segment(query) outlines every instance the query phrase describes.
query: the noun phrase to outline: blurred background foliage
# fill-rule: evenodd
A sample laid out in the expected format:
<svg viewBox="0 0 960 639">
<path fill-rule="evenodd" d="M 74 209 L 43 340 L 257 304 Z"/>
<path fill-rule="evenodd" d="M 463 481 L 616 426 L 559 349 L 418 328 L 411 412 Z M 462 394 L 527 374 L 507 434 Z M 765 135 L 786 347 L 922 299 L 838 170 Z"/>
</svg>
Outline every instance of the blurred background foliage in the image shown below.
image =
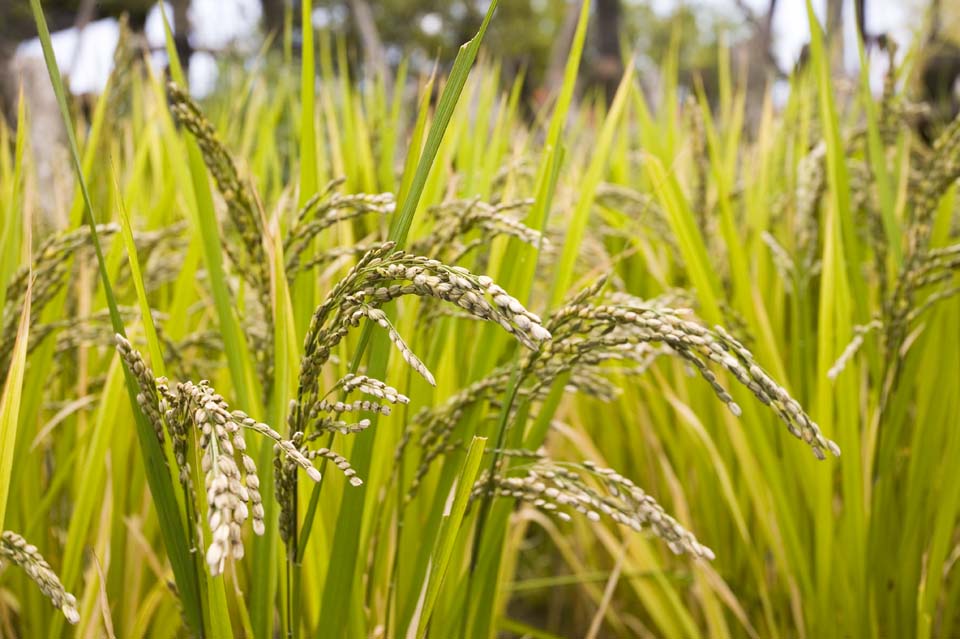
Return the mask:
<svg viewBox="0 0 960 639">
<path fill-rule="evenodd" d="M 624 69 L 624 50 L 635 58 L 649 94 L 656 91 L 656 74 L 665 53 L 675 50 L 680 83 L 691 87 L 694 77 L 701 76 L 708 94 L 716 88 L 719 46 L 723 45 L 737 55 L 737 69 L 758 81 L 784 76 L 790 69 L 779 69 L 771 53 L 773 16 L 778 0 L 763 0 L 759 11 L 743 1 L 734 4 L 658 3 L 635 0 L 602 0 L 595 3 L 581 70 L 581 89 L 600 86 L 610 97 Z M 436 63 L 448 70 L 460 44 L 475 33 L 488 3 L 474 0 L 347 0 L 345 2 L 314 2 L 314 24 L 323 33 L 343 40 L 355 78 L 368 71 L 392 70 L 406 57 L 417 72 L 429 72 Z M 486 51 L 502 65 L 505 85 L 523 73 L 528 97 L 543 96 L 556 86 L 566 58 L 580 3 L 572 0 L 527 0 L 502 3 L 486 39 Z M 132 31 L 142 31 L 155 3 L 145 0 L 50 0 L 42 3 L 52 30 L 81 27 L 96 19 L 127 14 Z M 285 42 L 294 55 L 299 49 L 300 13 L 298 0 L 248 0 L 234 3 L 258 14 L 262 35 L 274 34 L 275 51 L 280 52 Z M 19 43 L 36 35 L 27 0 L 0 3 L 0 68 L 13 56 Z M 178 33 L 178 49 L 182 59 L 189 60 L 191 49 L 201 49 L 190 35 L 192 14 L 189 0 L 169 0 L 168 7 L 173 23 L 189 25 Z M 839 0 L 828 0 L 829 8 Z"/>
<path fill-rule="evenodd" d="M 681 95 L 700 83 L 711 102 L 717 102 L 718 72 L 724 56 L 730 56 L 734 73 L 759 100 L 770 83 L 785 82 L 796 63 L 804 61 L 806 48 L 798 54 L 783 43 L 807 38 L 805 22 L 784 21 L 784 16 L 803 10 L 800 0 L 602 0 L 595 2 L 578 87 L 581 93 L 597 87 L 610 98 L 622 73 L 626 56 L 633 58 L 648 98 L 656 102 L 665 57 L 674 56 L 670 73 L 680 83 Z M 429 72 L 436 66 L 447 71 L 460 45 L 476 32 L 488 3 L 482 0 L 347 0 L 313 3 L 313 22 L 321 36 L 344 42 L 352 78 L 361 79 L 395 71 L 402 60 L 408 60 L 415 75 Z M 822 0 L 814 3 L 821 14 L 829 39 L 842 41 L 832 49 L 837 70 L 856 59 L 855 33 L 861 32 L 868 44 L 883 43 L 888 28 L 899 29 L 896 38 L 917 37 L 923 44 L 918 57 L 939 62 L 932 75 L 951 75 L 960 63 L 960 3 L 940 0 Z M 580 4 L 577 0 L 521 0 L 503 3 L 486 37 L 485 52 L 500 64 L 504 87 L 523 74 L 526 104 L 540 105 L 559 83 Z M 245 16 L 256 35 L 245 43 L 245 58 L 256 52 L 266 36 L 272 36 L 274 57 L 298 55 L 301 13 L 299 0 L 228 0 L 220 3 L 185 0 L 167 0 L 168 15 L 178 28 L 176 40 L 179 56 L 189 64 L 193 52 L 210 54 L 222 65 L 236 60 L 236 45 L 211 47 L 197 36 L 199 19 L 210 22 L 212 16 L 235 22 L 234 14 Z M 144 33 L 151 11 L 156 12 L 156 2 L 149 0 L 47 0 L 42 3 L 52 30 L 81 28 L 98 19 L 126 15 L 133 33 Z M 6 88 L 6 110 L 9 117 L 17 71 L 10 66 L 20 44 L 36 35 L 27 0 L 10 0 L 0 3 L 0 81 Z M 143 42 L 155 54 L 163 58 L 161 42 Z M 898 24 L 893 15 L 908 16 L 910 24 Z M 947 82 L 940 82 L 945 92 L 952 89 Z"/>
<path fill-rule="evenodd" d="M 578 84 L 581 93 L 598 87 L 610 99 L 622 74 L 626 56 L 632 57 L 648 98 L 656 103 L 664 58 L 673 55 L 671 73 L 679 81 L 682 96 L 700 83 L 711 102 L 717 102 L 718 72 L 724 56 L 731 58 L 733 71 L 758 101 L 772 82 L 784 84 L 795 64 L 805 61 L 805 52 L 784 54 L 784 40 L 796 40 L 806 24 L 774 23 L 774 16 L 797 11 L 804 3 L 794 0 L 702 0 L 695 2 L 660 0 L 600 0 L 595 2 Z M 415 74 L 429 73 L 436 65 L 447 71 L 460 45 L 476 32 L 488 4 L 483 0 L 347 0 L 313 3 L 313 22 L 320 35 L 343 43 L 352 78 L 361 79 L 394 72 L 402 60 L 408 60 Z M 523 74 L 526 104 L 540 105 L 558 85 L 572 36 L 580 3 L 575 0 L 525 0 L 502 3 L 486 38 L 485 51 L 500 64 L 504 87 Z M 868 44 L 882 43 L 888 35 L 869 24 L 891 25 L 891 6 L 901 15 L 910 15 L 912 24 L 894 26 L 914 30 L 922 43 L 920 57 L 937 62 L 929 80 L 917 73 L 918 82 L 930 83 L 960 68 L 960 3 L 940 0 L 822 0 L 813 4 L 821 9 L 828 37 L 844 45 L 833 47 L 836 68 L 841 69 L 845 47 L 848 60 L 856 55 L 854 33 L 861 32 Z M 256 41 L 245 43 L 247 57 L 270 35 L 277 60 L 284 50 L 288 57 L 299 54 L 300 14 L 299 0 L 230 0 L 200 12 L 198 1 L 167 0 L 168 14 L 175 25 L 187 25 L 177 31 L 177 51 L 188 64 L 193 52 L 211 53 L 222 65 L 236 59 L 234 46 L 211 48 L 196 38 L 198 16 L 209 21 L 211 15 L 232 19 L 232 13 L 252 15 Z M 156 2 L 148 0 L 48 0 L 42 3 L 52 30 L 83 27 L 97 19 L 125 14 L 133 33 L 143 33 Z M 0 2 L 0 80 L 4 80 L 8 116 L 16 72 L 9 70 L 19 44 L 36 35 L 27 0 Z M 162 57 L 162 43 L 148 42 L 143 45 Z M 953 89 L 945 79 L 938 84 L 945 93 Z"/>
</svg>

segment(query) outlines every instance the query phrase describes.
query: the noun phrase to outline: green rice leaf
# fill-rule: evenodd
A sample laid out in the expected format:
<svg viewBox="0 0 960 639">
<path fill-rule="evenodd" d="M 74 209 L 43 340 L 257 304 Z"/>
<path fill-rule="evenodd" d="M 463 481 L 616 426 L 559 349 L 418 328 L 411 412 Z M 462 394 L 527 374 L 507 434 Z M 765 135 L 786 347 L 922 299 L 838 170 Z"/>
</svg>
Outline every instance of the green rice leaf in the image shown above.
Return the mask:
<svg viewBox="0 0 960 639">
<path fill-rule="evenodd" d="M 124 368 L 127 389 L 131 406 L 136 418 L 137 430 L 151 491 L 161 522 L 161 529 L 174 572 L 187 620 L 198 634 L 203 634 L 202 604 L 198 595 L 198 576 L 187 547 L 187 536 L 177 506 L 172 480 L 164 463 L 164 455 L 153 430 L 140 411 L 136 401 L 136 382 L 129 371 Z M 83 172 L 75 133 L 66 100 L 66 95 L 52 47 L 49 33 L 39 0 L 31 0 L 31 8 L 37 25 L 46 65 L 54 90 L 67 134 L 70 155 L 84 201 L 86 216 L 114 331 L 122 335 L 124 331 L 101 248 L 97 231 L 93 205 Z"/>
<path fill-rule="evenodd" d="M 21 397 L 26 364 L 29 335 L 32 292 L 32 287 L 28 285 L 22 310 L 20 314 L 15 344 L 0 400 L 0 530 L 3 529 L 10 485 L 14 453 L 16 445 Z"/>
<path fill-rule="evenodd" d="M 425 637 L 439 592 L 444 580 L 458 534 L 461 532 L 461 526 L 475 481 L 479 472 L 486 441 L 484 437 L 474 437 L 471 443 L 459 474 L 448 498 L 449 508 L 444 512 L 437 538 L 434 543 L 434 550 L 424 583 L 423 601 L 413 622 L 417 624 L 416 637 Z"/>
</svg>

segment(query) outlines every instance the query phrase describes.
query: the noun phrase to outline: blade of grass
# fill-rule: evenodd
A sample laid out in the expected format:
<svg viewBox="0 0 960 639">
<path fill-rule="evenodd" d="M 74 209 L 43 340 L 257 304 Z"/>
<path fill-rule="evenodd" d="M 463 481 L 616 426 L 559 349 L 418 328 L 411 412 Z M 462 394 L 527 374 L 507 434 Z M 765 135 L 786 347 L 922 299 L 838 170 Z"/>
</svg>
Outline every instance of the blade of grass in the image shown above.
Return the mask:
<svg viewBox="0 0 960 639">
<path fill-rule="evenodd" d="M 597 188 L 607 169 L 611 146 L 619 129 L 629 93 L 633 90 L 633 65 L 632 60 L 627 66 L 596 142 L 592 157 L 587 169 L 580 182 L 578 200 L 567 227 L 563 249 L 555 276 L 551 297 L 551 306 L 556 307 L 568 293 L 573 282 L 574 271 Z"/>
<path fill-rule="evenodd" d="M 552 113 L 536 178 L 536 199 L 525 221 L 528 227 L 544 232 L 552 203 L 564 153 L 561 137 L 567 120 L 576 85 L 590 16 L 591 0 L 583 0 L 557 100 Z M 537 261 L 532 255 L 533 248 L 520 246 L 515 275 L 509 281 L 508 290 L 514 291 L 519 300 L 528 300 L 533 284 Z"/>
<path fill-rule="evenodd" d="M 710 269 L 711 261 L 707 252 L 706 244 L 687 201 L 674 174 L 668 172 L 659 159 L 653 156 L 647 156 L 645 163 L 645 167 L 666 215 L 669 226 L 677 239 L 684 262 L 687 268 L 698 299 L 703 308 L 702 316 L 707 322 L 718 323 L 723 321 L 718 296 L 722 290 L 715 270 Z"/>
<path fill-rule="evenodd" d="M 301 7 L 302 34 L 301 40 L 300 97 L 300 119 L 299 144 L 300 161 L 299 190 L 297 204 L 299 209 L 318 191 L 317 156 L 315 121 L 316 113 L 315 98 L 316 74 L 314 44 L 314 31 L 312 21 L 312 0 L 303 0 Z M 296 316 L 298 336 L 305 335 L 314 304 L 315 289 L 316 285 L 311 273 L 305 272 L 297 275 L 294 286 L 298 308 Z"/>
<path fill-rule="evenodd" d="M 570 54 L 568 58 L 557 102 L 552 113 L 545 147 L 537 173 L 535 202 L 525 223 L 541 232 L 545 231 L 565 152 L 560 136 L 565 125 L 577 80 L 591 6 L 590 0 L 584 0 L 581 6 Z M 500 564 L 500 551 L 506 525 L 506 506 L 491 514 L 493 506 L 491 498 L 485 498 L 478 516 L 477 529 L 471 551 L 471 572 L 466 581 L 468 593 L 466 608 L 462 616 L 463 629 L 471 627 L 471 616 L 476 609 L 479 627 L 472 629 L 476 635 L 487 636 L 491 631 L 499 584 L 496 578 Z M 519 247 L 520 255 L 514 277 L 510 282 L 511 290 L 516 290 L 524 301 L 531 295 L 540 246 L 535 253 L 527 247 Z M 497 437 L 497 449 L 501 449 L 506 427 L 506 418 L 515 397 L 517 369 L 515 369 L 503 403 Z M 488 327 L 485 343 L 491 343 L 495 338 L 492 329 Z M 485 365 L 489 367 L 494 349 L 487 349 Z M 488 519 L 492 521 L 491 531 L 485 531 Z M 492 552 L 484 554 L 486 547 L 494 548 Z M 495 453 L 491 468 L 498 462 Z M 477 594 L 476 580 L 481 588 Z"/>
<path fill-rule="evenodd" d="M 424 600 L 419 614 L 413 620 L 416 625 L 416 638 L 425 637 L 431 616 L 453 552 L 453 547 L 459 533 L 471 492 L 480 468 L 486 441 L 484 437 L 473 437 L 455 485 L 450 494 L 453 502 L 444 514 L 431 558 L 425 583 Z"/>
<path fill-rule="evenodd" d="M 271 412 L 272 423 L 279 425 L 287 423 L 288 402 L 295 394 L 299 357 L 299 351 L 291 297 L 284 268 L 283 245 L 279 230 L 279 220 L 274 220 L 269 253 L 273 266 L 271 270 L 273 294 L 275 366 L 275 374 Z M 291 588 L 287 595 L 286 625 L 288 636 L 299 637 L 299 599 L 300 565 L 295 562 L 286 562 Z M 275 514 L 270 521 L 262 542 L 266 549 L 279 548 L 277 533 L 278 523 Z M 272 465 L 273 451 L 272 446 L 264 446 L 259 462 L 261 468 L 268 468 Z M 264 494 L 273 494 L 273 473 L 265 473 L 261 485 Z M 294 539 L 291 546 L 296 549 L 298 542 Z"/>
<path fill-rule="evenodd" d="M 124 366 L 125 380 L 131 406 L 136 419 L 138 437 L 150 487 L 161 523 L 161 529 L 188 622 L 197 634 L 205 636 L 203 605 L 198 592 L 198 574 L 189 554 L 186 532 L 177 507 L 172 479 L 164 462 L 163 452 L 152 428 L 142 414 L 136 401 L 137 385 L 129 370 Z M 87 220 L 114 331 L 122 335 L 125 333 L 104 260 L 97 231 L 93 205 L 82 169 L 76 136 L 73 126 L 59 69 L 53 51 L 49 32 L 39 0 L 31 0 L 31 7 L 38 30 L 45 61 L 66 131 L 71 159 L 83 198 Z"/>
<path fill-rule="evenodd" d="M 361 530 L 367 488 L 365 484 L 358 488 L 350 487 L 350 493 L 345 493 L 333 538 L 332 557 L 325 583 L 320 617 L 331 636 L 341 636 L 347 625 L 346 616 L 356 573 L 357 559 L 366 555 L 360 549 L 357 531 Z M 400 247 L 404 245 L 422 193 L 447 127 L 479 49 L 480 44 L 497 6 L 496 0 L 490 5 L 477 34 L 460 48 L 449 77 L 438 104 L 436 113 L 409 190 L 400 204 L 399 213 L 392 226 L 389 237 Z M 354 445 L 351 462 L 360 476 L 366 476 L 370 467 L 373 448 L 372 432 L 359 434 Z M 381 331 L 372 351 L 368 374 L 380 380 L 385 376 L 391 344 L 386 334 Z M 364 327 L 351 364 L 351 371 L 357 371 L 370 336 L 373 325 L 368 322 Z M 313 512 L 308 512 L 306 517 L 313 518 Z M 376 413 L 371 420 L 376 426 Z M 319 491 L 319 485 L 313 490 Z"/>
<path fill-rule="evenodd" d="M 11 485 L 22 399 L 22 395 L 28 351 L 33 289 L 33 273 L 29 272 L 28 279 L 14 345 L 8 369 L 3 373 L 5 382 L 0 400 L 0 531 L 5 529 L 7 502 Z M 16 230 L 15 219 L 21 219 L 20 215 L 11 214 L 4 227 L 3 245 L 13 258 L 19 256 L 22 247 L 27 265 L 32 263 L 32 237 L 28 206 L 24 206 L 22 223 L 23 237 Z M 15 155 L 13 193 L 11 205 L 16 206 L 19 201 L 18 193 L 22 167 L 23 139 L 25 135 L 22 131 L 26 128 L 24 96 L 21 86 L 18 104 L 18 131 Z M 12 262 L 10 272 L 16 269 L 16 262 Z M 0 310 L 5 302 L 5 298 L 0 298 Z M 5 294 L 7 288 L 0 286 Z"/>
<path fill-rule="evenodd" d="M 880 135 L 879 116 L 877 104 L 872 95 L 870 84 L 870 63 L 861 38 L 857 38 L 858 50 L 861 67 L 860 78 L 861 101 L 863 105 L 866 119 L 867 129 L 868 155 L 877 190 L 877 201 L 879 205 L 889 248 L 893 262 L 892 272 L 898 272 L 902 261 L 901 233 L 896 215 L 896 198 Z"/>
<path fill-rule="evenodd" d="M 251 416 L 258 417 L 264 414 L 260 399 L 262 394 L 251 366 L 252 358 L 235 312 L 223 263 L 219 226 L 216 216 L 206 167 L 200 149 L 192 138 L 188 137 L 183 141 L 186 146 L 189 171 L 195 199 L 193 210 L 203 243 L 204 257 L 224 344 L 224 351 L 227 358 L 236 397 L 240 404 Z M 186 87 L 185 77 L 177 55 L 172 33 L 164 14 L 167 55 L 170 61 L 170 72 L 174 81 Z"/>
<path fill-rule="evenodd" d="M 498 0 L 494 0 L 490 5 L 476 35 L 469 41 L 460 47 L 444 89 L 438 102 L 434 119 L 409 190 L 398 208 L 398 215 L 391 228 L 390 239 L 400 246 L 404 245 L 425 184 L 440 146 L 476 57 L 482 40 L 498 4 Z"/>
<path fill-rule="evenodd" d="M 113 196 L 117 204 L 118 215 L 120 220 L 121 234 L 127 254 L 132 280 L 136 291 L 152 369 L 159 376 L 166 377 L 166 368 L 160 348 L 160 344 L 144 284 L 132 228 L 129 216 L 121 194 L 116 169 L 111 160 L 111 173 L 113 190 Z"/>
<path fill-rule="evenodd" d="M 199 229 L 207 270 L 236 399 L 253 416 L 263 415 L 261 386 L 253 372 L 252 357 L 237 316 L 224 269 L 219 226 L 216 216 L 207 170 L 202 154 L 196 142 L 188 136 L 185 140 L 190 180 L 194 197 L 193 203 L 194 225 Z M 253 539 L 253 558 L 256 573 L 263 576 L 252 583 L 250 619 L 258 634 L 265 636 L 271 633 L 273 603 L 275 598 L 277 569 L 274 548 L 258 536 Z M 213 609 L 205 616 L 226 636 L 232 636 L 226 605 L 223 579 L 210 579 L 198 557 L 200 585 Z M 173 80 L 186 86 L 185 79 L 166 14 L 162 12 L 164 22 L 166 50 L 170 61 L 170 71 Z M 265 521 L 271 521 L 275 516 L 272 499 L 264 501 Z M 272 445 L 262 442 L 259 461 L 261 465 Z M 266 487 L 273 477 L 268 474 L 263 482 Z"/>
<path fill-rule="evenodd" d="M 146 292 L 130 220 L 121 192 L 115 168 L 111 162 L 113 193 L 120 219 L 122 236 L 126 250 L 133 283 L 136 291 L 152 369 L 156 375 L 166 377 L 166 369 L 161 350 L 160 344 Z M 195 558 L 201 592 L 206 592 L 206 599 L 210 608 L 209 620 L 212 637 L 232 637 L 232 632 L 223 579 L 210 578 L 204 571 L 205 567 L 198 552 Z M 173 467 L 177 464 L 169 450 L 167 452 L 168 463 Z M 186 510 L 186 520 L 191 520 L 194 508 Z M 194 503 L 192 496 L 186 496 L 190 503 Z"/>
<path fill-rule="evenodd" d="M 26 110 L 23 89 L 21 85 L 18 95 L 17 120 L 18 125 L 15 143 L 13 170 L 9 204 L 9 214 L 4 216 L 3 235 L 0 239 L 0 250 L 3 254 L 0 258 L 0 283 L 8 282 L 21 260 L 21 232 L 29 226 L 21 215 L 15 214 L 21 205 L 24 190 L 23 179 L 23 162 L 26 133 L 29 127 L 26 116 Z M 6 300 L 6 286 L 0 286 L 0 310 L 4 307 Z"/>
<path fill-rule="evenodd" d="M 828 378 L 826 372 L 852 338 L 852 323 L 855 317 L 866 317 L 866 297 L 861 285 L 859 251 L 851 250 L 856 240 L 853 216 L 850 207 L 849 176 L 833 91 L 830 61 L 819 23 L 808 0 L 807 13 L 811 28 L 811 64 L 816 77 L 823 133 L 827 147 L 827 179 L 828 189 L 825 215 L 820 297 L 818 309 L 816 409 L 819 424 L 825 433 L 833 433 L 839 446 L 846 452 L 842 466 L 842 492 L 847 516 L 837 523 L 832 516 L 833 493 L 831 479 L 827 473 L 815 473 L 815 570 L 818 592 L 830 591 L 833 583 L 844 583 L 846 587 L 834 589 L 848 614 L 862 620 L 865 610 L 853 593 L 863 592 L 864 569 L 862 553 L 852 553 L 842 565 L 832 560 L 835 544 L 863 547 L 865 543 L 859 427 L 856 417 L 859 394 L 856 389 L 857 366 L 854 361 L 834 385 Z M 824 598 L 820 600 L 817 612 L 822 620 L 830 618 L 832 605 Z"/>
<path fill-rule="evenodd" d="M 32 283 L 28 283 L 23 307 L 20 316 L 15 343 L 0 402 L 0 530 L 4 529 L 5 516 L 17 437 L 23 381 L 25 373 L 29 335 L 32 293 Z"/>
</svg>

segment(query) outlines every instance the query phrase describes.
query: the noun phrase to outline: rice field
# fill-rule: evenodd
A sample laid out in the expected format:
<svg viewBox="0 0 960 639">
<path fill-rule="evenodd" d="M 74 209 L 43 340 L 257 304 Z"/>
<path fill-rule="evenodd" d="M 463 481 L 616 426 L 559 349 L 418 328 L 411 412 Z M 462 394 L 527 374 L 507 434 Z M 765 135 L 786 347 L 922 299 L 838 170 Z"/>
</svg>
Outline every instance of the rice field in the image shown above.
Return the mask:
<svg viewBox="0 0 960 639">
<path fill-rule="evenodd" d="M 959 634 L 960 482 L 954 481 L 960 450 L 960 303 L 957 180 L 960 176 L 960 120 L 944 124 L 930 145 L 918 136 L 909 85 L 914 57 L 890 69 L 882 96 L 871 95 L 866 55 L 858 86 L 839 97 L 819 30 L 814 29 L 809 65 L 794 75 L 786 105 L 753 104 L 722 51 L 718 103 L 679 88 L 675 49 L 663 54 L 661 96 L 645 95 L 629 65 L 612 101 L 574 91 L 590 11 L 586 2 L 559 91 L 531 117 L 521 99 L 522 78 L 504 89 L 499 66 L 480 47 L 496 4 L 446 76 L 358 79 L 345 75 L 345 47 L 305 30 L 301 60 L 228 70 L 222 89 L 200 105 L 190 99 L 171 39 L 169 79 L 121 48 L 110 83 L 87 116 L 72 108 L 55 73 L 73 172 L 56 175 L 66 227 L 57 227 L 26 136 L 29 114 L 21 99 L 16 128 L 0 125 L 0 637 L 947 637 Z"/>
</svg>

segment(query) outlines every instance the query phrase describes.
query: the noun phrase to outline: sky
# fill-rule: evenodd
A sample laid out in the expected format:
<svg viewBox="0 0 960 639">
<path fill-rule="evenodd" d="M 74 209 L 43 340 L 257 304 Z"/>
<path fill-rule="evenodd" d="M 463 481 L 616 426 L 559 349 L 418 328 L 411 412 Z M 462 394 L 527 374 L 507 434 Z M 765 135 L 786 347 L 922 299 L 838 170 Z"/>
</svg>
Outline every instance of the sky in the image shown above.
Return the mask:
<svg viewBox="0 0 960 639">
<path fill-rule="evenodd" d="M 53 45 L 61 70 L 69 74 L 71 90 L 78 93 L 96 93 L 103 89 L 110 71 L 113 51 L 119 38 L 116 20 L 108 19 L 90 23 L 79 36 L 75 28 L 53 34 Z M 191 0 L 191 20 L 194 30 L 191 41 L 198 48 L 217 49 L 233 45 L 252 52 L 256 50 L 258 37 L 257 27 L 261 12 L 259 0 Z M 809 39 L 809 29 L 804 0 L 779 0 L 774 17 L 774 53 L 782 69 L 791 68 L 803 46 Z M 922 20 L 922 13 L 916 9 L 919 0 L 868 0 L 867 31 L 873 33 L 890 33 L 900 45 L 906 45 Z M 201 96 L 213 89 L 216 77 L 216 62 L 210 53 L 196 53 L 190 62 L 190 86 L 195 95 Z M 164 40 L 162 18 L 156 8 L 147 19 L 146 36 L 152 48 L 162 48 Z M 700 6 L 735 16 L 741 15 L 734 0 L 688 0 L 687 5 Z M 845 0 L 845 41 L 853 44 L 855 32 L 852 0 Z M 42 57 L 39 41 L 35 39 L 20 45 L 21 55 Z M 677 0 L 648 0 L 658 13 L 667 14 L 677 6 Z M 856 46 L 846 46 L 845 63 L 848 68 L 855 69 L 858 65 Z M 742 0 L 761 14 L 765 9 L 768 0 Z M 815 12 L 823 20 L 826 0 L 812 0 Z M 158 64 L 165 64 L 165 56 L 159 52 L 154 55 Z M 438 25 L 422 25 L 421 28 L 434 28 Z M 641 0 L 628 0 L 627 4 L 636 3 Z"/>
</svg>

